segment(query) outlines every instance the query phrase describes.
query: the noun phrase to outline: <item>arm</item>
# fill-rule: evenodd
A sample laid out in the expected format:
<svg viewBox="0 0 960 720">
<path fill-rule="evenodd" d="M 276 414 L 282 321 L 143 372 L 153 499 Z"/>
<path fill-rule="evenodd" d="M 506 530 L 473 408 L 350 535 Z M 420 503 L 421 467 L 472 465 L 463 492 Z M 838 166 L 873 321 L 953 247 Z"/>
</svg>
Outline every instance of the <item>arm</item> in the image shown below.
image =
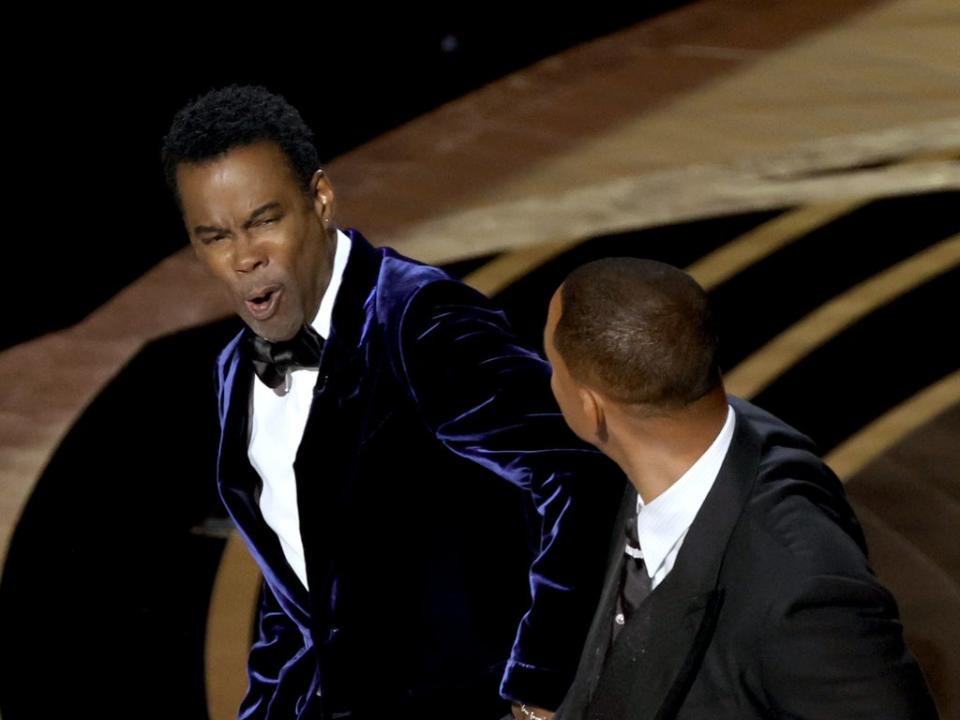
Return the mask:
<svg viewBox="0 0 960 720">
<path fill-rule="evenodd" d="M 797 718 L 869 718 L 873 720 L 926 720 L 938 716 L 919 666 L 905 645 L 894 599 L 890 593 L 870 578 L 861 579 L 836 575 L 821 575 L 806 579 L 764 636 L 761 653 L 763 686 L 770 705 L 778 716 Z"/>
<path fill-rule="evenodd" d="M 534 353 L 519 345 L 504 317 L 480 294 L 454 281 L 440 281 L 419 290 L 404 309 L 399 331 L 399 368 L 422 415 L 432 432 L 449 450 L 480 465 L 528 492 L 543 522 L 537 552 L 529 573 L 533 602 L 521 622 L 501 686 L 501 694 L 509 699 L 551 709 L 557 708 L 571 682 L 599 594 L 611 526 L 622 491 L 622 476 L 610 462 L 575 438 L 560 416 L 549 388 L 549 366 Z"/>
</svg>

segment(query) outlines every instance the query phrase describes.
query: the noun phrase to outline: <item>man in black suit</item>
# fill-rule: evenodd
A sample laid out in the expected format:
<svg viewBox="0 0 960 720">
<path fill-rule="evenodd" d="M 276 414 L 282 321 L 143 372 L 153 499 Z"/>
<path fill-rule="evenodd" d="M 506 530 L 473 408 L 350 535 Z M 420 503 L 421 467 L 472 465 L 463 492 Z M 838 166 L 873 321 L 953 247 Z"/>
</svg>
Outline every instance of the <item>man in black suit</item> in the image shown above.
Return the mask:
<svg viewBox="0 0 960 720">
<path fill-rule="evenodd" d="M 605 585 L 573 685 L 557 716 L 558 720 L 649 718 L 935 718 L 937 713 L 918 665 L 905 646 L 894 598 L 876 579 L 868 564 L 863 535 L 838 479 L 815 454 L 811 441 L 770 414 L 725 393 L 716 362 L 717 341 L 705 292 L 684 272 L 654 261 L 623 258 L 597 261 L 574 271 L 552 298 L 545 334 L 546 351 L 553 368 L 552 386 L 569 426 L 619 464 L 631 481 L 614 535 Z"/>
<path fill-rule="evenodd" d="M 221 352 L 217 372 L 221 436 L 217 479 L 221 497 L 264 574 L 257 634 L 249 659 L 250 687 L 240 709 L 240 717 L 275 720 L 298 718 L 499 718 L 513 701 L 513 714 L 549 716 L 569 687 L 603 579 L 589 551 L 602 552 L 623 483 L 615 466 L 569 433 L 550 394 L 547 363 L 518 344 L 504 316 L 481 295 L 442 272 L 370 244 L 357 232 L 336 227 L 334 189 L 319 165 L 311 133 L 294 107 L 262 88 L 231 87 L 209 93 L 179 112 L 164 142 L 164 166 L 197 256 L 224 287 L 246 327 Z"/>
</svg>

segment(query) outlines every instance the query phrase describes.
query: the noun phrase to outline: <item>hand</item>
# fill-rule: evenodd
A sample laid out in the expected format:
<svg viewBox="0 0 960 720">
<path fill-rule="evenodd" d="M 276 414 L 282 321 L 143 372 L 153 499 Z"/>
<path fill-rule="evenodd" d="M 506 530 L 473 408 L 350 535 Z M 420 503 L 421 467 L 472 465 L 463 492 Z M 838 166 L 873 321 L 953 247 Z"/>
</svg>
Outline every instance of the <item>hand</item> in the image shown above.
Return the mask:
<svg viewBox="0 0 960 720">
<path fill-rule="evenodd" d="M 533 706 L 514 703 L 511 708 L 513 716 L 516 720 L 552 720 L 555 714 L 554 712 Z"/>
</svg>

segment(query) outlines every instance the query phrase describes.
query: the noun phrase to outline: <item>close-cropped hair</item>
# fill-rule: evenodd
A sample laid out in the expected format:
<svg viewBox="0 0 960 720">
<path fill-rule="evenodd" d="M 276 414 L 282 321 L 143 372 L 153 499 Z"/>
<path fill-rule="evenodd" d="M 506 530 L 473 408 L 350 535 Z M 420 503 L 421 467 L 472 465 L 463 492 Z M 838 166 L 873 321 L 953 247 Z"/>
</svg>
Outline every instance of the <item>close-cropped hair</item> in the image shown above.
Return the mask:
<svg viewBox="0 0 960 720">
<path fill-rule="evenodd" d="M 205 94 L 189 103 L 177 112 L 163 141 L 161 155 L 167 184 L 178 200 L 176 177 L 177 167 L 182 163 L 198 163 L 217 158 L 234 148 L 265 140 L 275 143 L 288 159 L 291 169 L 306 194 L 310 194 L 310 183 L 320 163 L 313 134 L 298 111 L 281 96 L 270 92 L 263 87 L 231 85 Z"/>
<path fill-rule="evenodd" d="M 718 340 L 713 316 L 706 293 L 692 277 L 671 265 L 639 258 L 606 258 L 583 265 L 568 276 L 561 287 L 561 313 L 554 335 L 554 344 L 574 378 L 599 390 L 619 402 L 670 409 L 684 407 L 705 395 L 721 383 L 717 359 Z"/>
</svg>

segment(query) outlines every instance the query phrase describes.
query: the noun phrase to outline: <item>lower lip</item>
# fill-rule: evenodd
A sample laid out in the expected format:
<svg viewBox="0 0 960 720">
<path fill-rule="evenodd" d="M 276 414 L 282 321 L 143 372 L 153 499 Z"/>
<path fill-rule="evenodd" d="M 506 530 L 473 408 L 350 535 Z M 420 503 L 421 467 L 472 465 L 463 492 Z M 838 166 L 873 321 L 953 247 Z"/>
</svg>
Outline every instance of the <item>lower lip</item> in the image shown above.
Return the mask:
<svg viewBox="0 0 960 720">
<path fill-rule="evenodd" d="M 267 320 L 274 315 L 277 309 L 280 298 L 283 292 L 281 288 L 272 293 L 269 300 L 265 303 L 254 303 L 248 300 L 244 302 L 252 317 L 258 321 L 263 321 Z"/>
</svg>

